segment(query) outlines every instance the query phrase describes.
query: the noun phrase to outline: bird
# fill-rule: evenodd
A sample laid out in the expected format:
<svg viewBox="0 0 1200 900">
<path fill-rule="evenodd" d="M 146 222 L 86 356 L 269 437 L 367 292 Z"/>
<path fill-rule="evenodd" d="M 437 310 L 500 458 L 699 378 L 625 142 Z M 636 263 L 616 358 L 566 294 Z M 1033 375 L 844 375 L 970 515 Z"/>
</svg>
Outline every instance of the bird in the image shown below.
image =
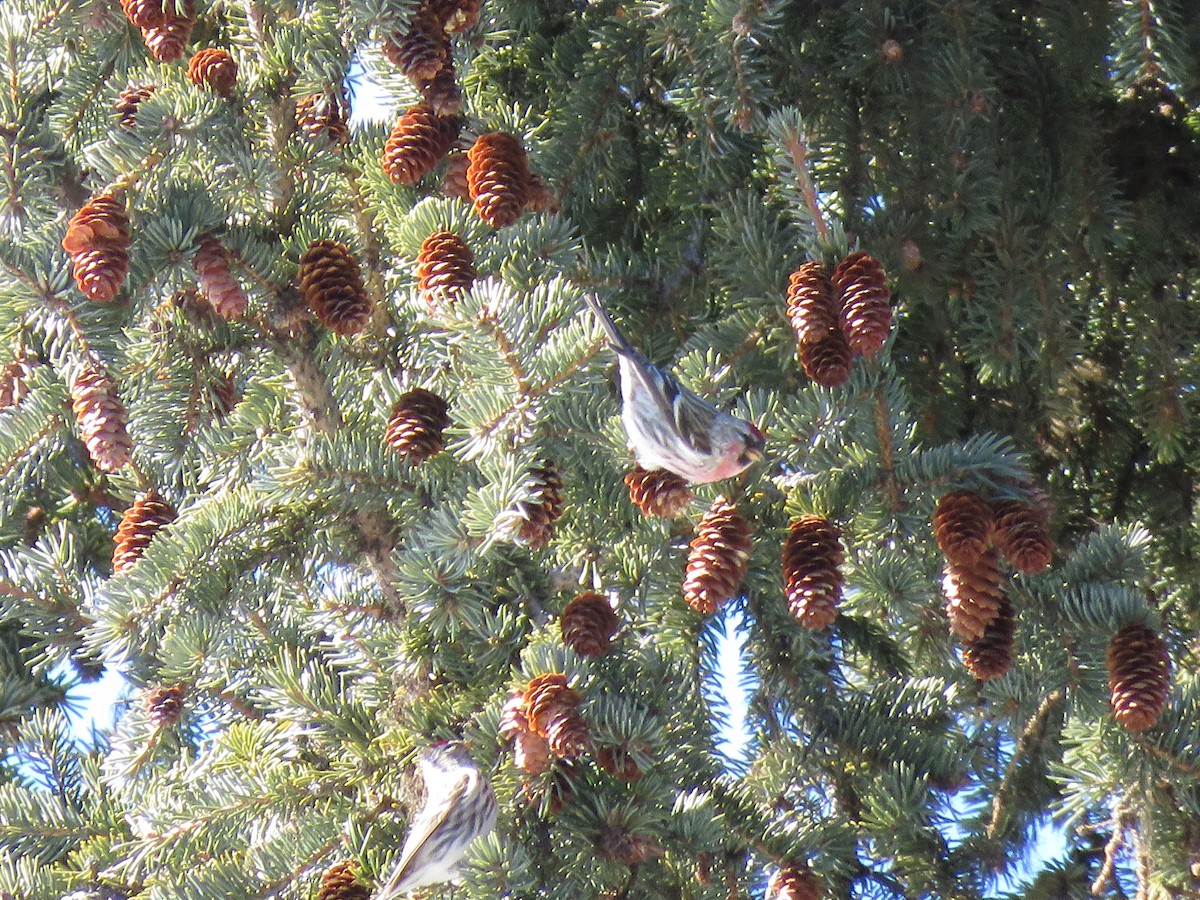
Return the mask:
<svg viewBox="0 0 1200 900">
<path fill-rule="evenodd" d="M 600 323 L 617 355 L 623 401 L 622 420 L 640 466 L 648 470 L 665 469 L 693 483 L 706 483 L 722 480 L 739 474 L 764 455 L 765 436 L 755 424 L 720 410 L 682 385 L 675 376 L 649 362 L 629 341 L 617 326 L 597 296 L 587 292 L 585 299 Z"/>
<path fill-rule="evenodd" d="M 375 900 L 391 900 L 417 888 L 441 882 L 457 880 L 461 861 L 474 840 L 491 832 L 497 816 L 497 801 L 490 782 L 471 758 L 467 745 L 461 741 L 439 741 L 424 749 L 417 756 L 426 789 L 426 800 L 413 820 L 398 860 L 384 884 L 375 895 Z"/>
</svg>

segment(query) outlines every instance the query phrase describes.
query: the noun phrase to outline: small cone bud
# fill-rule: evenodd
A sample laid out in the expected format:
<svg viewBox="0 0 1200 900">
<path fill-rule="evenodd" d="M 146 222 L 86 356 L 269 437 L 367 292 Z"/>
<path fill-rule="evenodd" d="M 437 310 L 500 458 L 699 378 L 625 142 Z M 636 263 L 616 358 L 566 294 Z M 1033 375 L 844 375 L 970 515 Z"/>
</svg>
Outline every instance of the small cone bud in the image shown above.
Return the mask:
<svg viewBox="0 0 1200 900">
<path fill-rule="evenodd" d="M 300 98 L 296 103 L 296 120 L 298 128 L 312 141 L 326 140 L 336 149 L 350 140 L 349 117 L 349 104 L 343 89 L 334 93 L 319 93 Z"/>
<path fill-rule="evenodd" d="M 141 85 L 132 85 L 122 90 L 114 104 L 113 108 L 118 118 L 118 122 L 122 127 L 131 128 L 136 125 L 137 113 L 141 103 L 150 98 L 156 89 L 156 84 L 143 84 Z"/>
<path fill-rule="evenodd" d="M 444 447 L 443 431 L 450 425 L 447 402 L 437 394 L 420 387 L 403 394 L 393 407 L 385 434 L 385 441 L 394 449 L 406 457 L 416 466 L 440 452 Z"/>
<path fill-rule="evenodd" d="M 530 173 L 526 201 L 526 210 L 533 213 L 557 213 L 560 209 L 560 204 L 558 198 L 549 184 L 539 175 L 535 173 Z"/>
<path fill-rule="evenodd" d="M 684 601 L 702 615 L 712 614 L 736 594 L 745 575 L 752 546 L 750 525 L 740 514 L 735 506 L 723 497 L 717 497 L 697 527 L 696 536 L 691 543 L 683 589 Z"/>
<path fill-rule="evenodd" d="M 628 486 L 631 501 L 644 515 L 671 518 L 679 515 L 692 501 L 693 495 L 686 481 L 680 476 L 666 470 L 654 470 L 648 471 L 638 466 L 623 479 Z"/>
<path fill-rule="evenodd" d="M 1132 622 L 1122 627 L 1110 640 L 1107 652 L 1111 708 L 1117 721 L 1128 730 L 1135 733 L 1144 731 L 1156 722 L 1166 704 L 1170 690 L 1170 659 L 1166 643 L 1151 627 L 1139 622 Z"/>
<path fill-rule="evenodd" d="M 619 780 L 629 782 L 637 781 L 645 774 L 632 754 L 624 747 L 605 746 L 598 751 L 596 758 L 598 766 L 603 770 Z"/>
<path fill-rule="evenodd" d="M 943 583 L 943 591 L 947 601 L 947 613 L 952 631 L 966 641 L 976 641 L 983 637 L 988 626 L 998 615 L 1004 595 L 998 555 L 994 549 L 990 549 L 973 560 L 966 562 L 947 561 Z"/>
<path fill-rule="evenodd" d="M 949 560 L 958 563 L 969 563 L 984 554 L 990 546 L 994 524 L 993 508 L 974 491 L 960 490 L 946 494 L 939 499 L 933 518 L 933 527 L 938 544 Z"/>
<path fill-rule="evenodd" d="M 805 515 L 792 525 L 782 553 L 785 592 L 790 612 L 804 627 L 814 630 L 822 630 L 829 627 L 836 619 L 842 591 L 843 577 L 840 570 L 844 557 L 839 528 L 826 518 L 815 515 Z"/>
<path fill-rule="evenodd" d="M 419 83 L 419 88 L 423 99 L 437 115 L 445 117 L 457 116 L 462 111 L 463 99 L 457 78 L 456 70 L 452 62 L 447 62 L 430 78 Z"/>
<path fill-rule="evenodd" d="M 577 596 L 564 608 L 560 622 L 564 644 L 584 657 L 598 657 L 607 654 L 620 624 L 619 618 L 606 597 L 596 592 L 586 592 Z"/>
</svg>

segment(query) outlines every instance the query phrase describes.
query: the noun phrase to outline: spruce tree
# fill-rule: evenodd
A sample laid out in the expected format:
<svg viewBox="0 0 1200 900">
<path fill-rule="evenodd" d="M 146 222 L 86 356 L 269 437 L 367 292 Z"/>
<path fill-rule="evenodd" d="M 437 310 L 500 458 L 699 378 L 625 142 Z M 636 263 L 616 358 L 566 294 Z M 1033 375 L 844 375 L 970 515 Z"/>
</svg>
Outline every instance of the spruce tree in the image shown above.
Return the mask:
<svg viewBox="0 0 1200 900">
<path fill-rule="evenodd" d="M 7 0 L 0 9 L 0 795 L 0 897 L 46 899 L 364 898 L 389 873 L 422 795 L 415 754 L 438 739 L 464 738 L 500 800 L 498 824 L 436 898 L 984 898 L 1019 872 L 1038 828 L 1053 817 L 1069 849 L 1013 897 L 1195 897 L 1200 890 L 1200 722 L 1196 403 L 1200 242 L 1200 20 L 1189 0 L 740 0 L 561 3 L 514 0 Z M 638 468 L 622 428 L 612 355 L 583 297 L 594 292 L 649 359 L 767 434 L 766 457 L 737 477 L 705 485 Z M 717 673 L 720 636 L 736 626 L 743 638 L 749 744 L 745 762 L 720 750 L 730 710 Z M 112 733 L 75 741 L 65 713 L 102 671 L 119 671 L 130 685 Z M 361 122 L 364 81 L 382 86 L 390 120 Z"/>
</svg>

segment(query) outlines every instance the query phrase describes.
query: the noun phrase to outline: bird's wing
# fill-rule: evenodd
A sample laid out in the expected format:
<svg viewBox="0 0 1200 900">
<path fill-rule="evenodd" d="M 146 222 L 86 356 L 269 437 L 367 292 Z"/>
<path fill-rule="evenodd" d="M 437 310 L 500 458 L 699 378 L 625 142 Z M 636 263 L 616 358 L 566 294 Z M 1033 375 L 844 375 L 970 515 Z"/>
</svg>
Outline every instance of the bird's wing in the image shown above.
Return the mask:
<svg viewBox="0 0 1200 900">
<path fill-rule="evenodd" d="M 688 444 L 700 453 L 707 454 L 712 453 L 712 426 L 716 410 L 709 403 L 681 385 L 673 378 L 665 378 L 666 382 L 672 386 L 674 392 L 670 399 L 677 428 Z"/>
<path fill-rule="evenodd" d="M 425 806 L 412 823 L 403 848 L 400 860 L 396 865 L 386 883 L 377 894 L 375 900 L 390 900 L 395 896 L 398 885 L 402 884 L 414 859 L 433 833 L 443 824 L 451 811 L 457 808 L 467 790 L 470 779 L 470 773 L 464 773 L 452 786 L 441 802 L 431 802 L 434 798 L 427 798 Z"/>
</svg>

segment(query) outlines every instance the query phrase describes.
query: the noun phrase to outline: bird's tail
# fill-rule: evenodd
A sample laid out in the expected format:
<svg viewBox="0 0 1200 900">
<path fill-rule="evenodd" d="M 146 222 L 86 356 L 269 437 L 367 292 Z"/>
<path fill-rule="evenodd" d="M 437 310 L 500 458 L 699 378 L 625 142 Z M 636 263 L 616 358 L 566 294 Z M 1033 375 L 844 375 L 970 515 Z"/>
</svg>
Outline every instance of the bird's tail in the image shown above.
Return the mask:
<svg viewBox="0 0 1200 900">
<path fill-rule="evenodd" d="M 633 352 L 634 348 L 616 325 L 598 297 L 589 292 L 584 295 L 586 301 L 600 323 L 609 340 L 618 352 L 627 353 Z"/>
</svg>

